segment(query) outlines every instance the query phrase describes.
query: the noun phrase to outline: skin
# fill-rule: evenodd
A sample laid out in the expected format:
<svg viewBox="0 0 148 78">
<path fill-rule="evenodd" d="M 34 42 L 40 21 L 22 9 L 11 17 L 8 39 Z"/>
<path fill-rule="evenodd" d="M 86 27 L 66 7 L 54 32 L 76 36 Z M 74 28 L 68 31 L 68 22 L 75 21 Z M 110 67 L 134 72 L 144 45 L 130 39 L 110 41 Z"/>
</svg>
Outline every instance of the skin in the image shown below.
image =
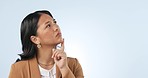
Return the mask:
<svg viewBox="0 0 148 78">
<path fill-rule="evenodd" d="M 53 67 L 54 63 L 57 65 L 61 72 L 62 76 L 63 77 L 64 77 L 68 74 L 70 74 L 75 78 L 73 74 L 69 68 L 67 62 L 67 57 L 65 52 L 64 51 L 64 39 L 62 37 L 61 32 L 59 26 L 58 26 L 53 18 L 46 14 L 42 14 L 40 18 L 38 23 L 37 36 L 31 36 L 30 38 L 32 42 L 38 45 L 39 43 L 41 46 L 41 48 L 38 48 L 37 57 L 38 63 L 40 63 L 45 64 L 40 66 L 42 67 L 49 70 L 50 69 Z M 61 48 L 60 49 L 56 49 L 56 46 L 59 44 L 61 44 Z"/>
</svg>

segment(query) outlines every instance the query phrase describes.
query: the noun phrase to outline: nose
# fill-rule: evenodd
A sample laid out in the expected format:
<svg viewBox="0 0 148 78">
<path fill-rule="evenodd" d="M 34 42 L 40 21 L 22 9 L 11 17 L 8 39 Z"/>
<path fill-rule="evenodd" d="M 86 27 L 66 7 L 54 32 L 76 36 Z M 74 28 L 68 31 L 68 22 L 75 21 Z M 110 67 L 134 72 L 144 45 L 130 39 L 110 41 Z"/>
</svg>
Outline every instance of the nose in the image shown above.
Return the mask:
<svg viewBox="0 0 148 78">
<path fill-rule="evenodd" d="M 58 31 L 59 30 L 59 26 L 58 25 L 54 25 L 53 28 L 54 31 Z"/>
</svg>

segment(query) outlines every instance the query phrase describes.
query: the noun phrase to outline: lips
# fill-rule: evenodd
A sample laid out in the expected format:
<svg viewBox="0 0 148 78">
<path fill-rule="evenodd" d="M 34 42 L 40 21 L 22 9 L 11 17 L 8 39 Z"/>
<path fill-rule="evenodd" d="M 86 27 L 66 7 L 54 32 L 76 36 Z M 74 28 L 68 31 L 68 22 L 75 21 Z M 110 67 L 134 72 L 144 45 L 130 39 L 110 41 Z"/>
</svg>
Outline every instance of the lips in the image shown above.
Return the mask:
<svg viewBox="0 0 148 78">
<path fill-rule="evenodd" d="M 58 32 L 56 36 L 57 38 L 57 36 L 61 36 L 61 32 Z"/>
</svg>

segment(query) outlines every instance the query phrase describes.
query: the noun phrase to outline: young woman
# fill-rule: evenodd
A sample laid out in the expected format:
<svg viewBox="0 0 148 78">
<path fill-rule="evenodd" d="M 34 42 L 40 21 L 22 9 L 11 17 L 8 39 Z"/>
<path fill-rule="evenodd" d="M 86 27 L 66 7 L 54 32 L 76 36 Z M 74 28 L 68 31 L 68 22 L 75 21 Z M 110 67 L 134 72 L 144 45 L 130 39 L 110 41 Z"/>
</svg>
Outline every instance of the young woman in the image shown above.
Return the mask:
<svg viewBox="0 0 148 78">
<path fill-rule="evenodd" d="M 80 64 L 76 58 L 73 58 L 67 57 L 65 52 L 64 51 L 64 40 L 62 37 L 62 35 L 59 26 L 57 25 L 55 20 L 49 11 L 43 10 L 39 11 L 37 11 L 26 16 L 22 22 L 21 25 L 21 36 L 22 48 L 23 52 L 24 53 L 20 54 L 21 60 L 16 60 L 18 61 L 13 64 L 12 64 L 9 76 L 9 78 L 84 78 L 82 69 Z M 58 43 L 59 44 L 61 45 L 61 48 L 57 48 Z"/>
</svg>

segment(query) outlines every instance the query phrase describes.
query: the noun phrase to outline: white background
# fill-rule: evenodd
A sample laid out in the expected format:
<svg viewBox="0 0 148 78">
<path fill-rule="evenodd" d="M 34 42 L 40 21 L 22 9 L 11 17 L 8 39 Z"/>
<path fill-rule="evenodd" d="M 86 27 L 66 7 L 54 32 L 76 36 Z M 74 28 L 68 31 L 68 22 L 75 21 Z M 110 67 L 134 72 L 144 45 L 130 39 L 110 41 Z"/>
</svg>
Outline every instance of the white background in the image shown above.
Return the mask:
<svg viewBox="0 0 148 78">
<path fill-rule="evenodd" d="M 11 64 L 15 62 L 15 60 L 20 56 L 16 55 L 22 53 L 21 49 L 20 30 L 20 24 L 24 17 L 30 13 L 35 11 L 44 9 L 49 10 L 57 21 L 62 31 L 63 35 L 65 39 L 65 49 L 68 56 L 77 58 L 81 64 L 84 72 L 85 78 L 148 78 L 148 0 L 1 0 L 0 3 L 0 62 L 0 78 L 7 78 L 10 70 Z"/>
</svg>

